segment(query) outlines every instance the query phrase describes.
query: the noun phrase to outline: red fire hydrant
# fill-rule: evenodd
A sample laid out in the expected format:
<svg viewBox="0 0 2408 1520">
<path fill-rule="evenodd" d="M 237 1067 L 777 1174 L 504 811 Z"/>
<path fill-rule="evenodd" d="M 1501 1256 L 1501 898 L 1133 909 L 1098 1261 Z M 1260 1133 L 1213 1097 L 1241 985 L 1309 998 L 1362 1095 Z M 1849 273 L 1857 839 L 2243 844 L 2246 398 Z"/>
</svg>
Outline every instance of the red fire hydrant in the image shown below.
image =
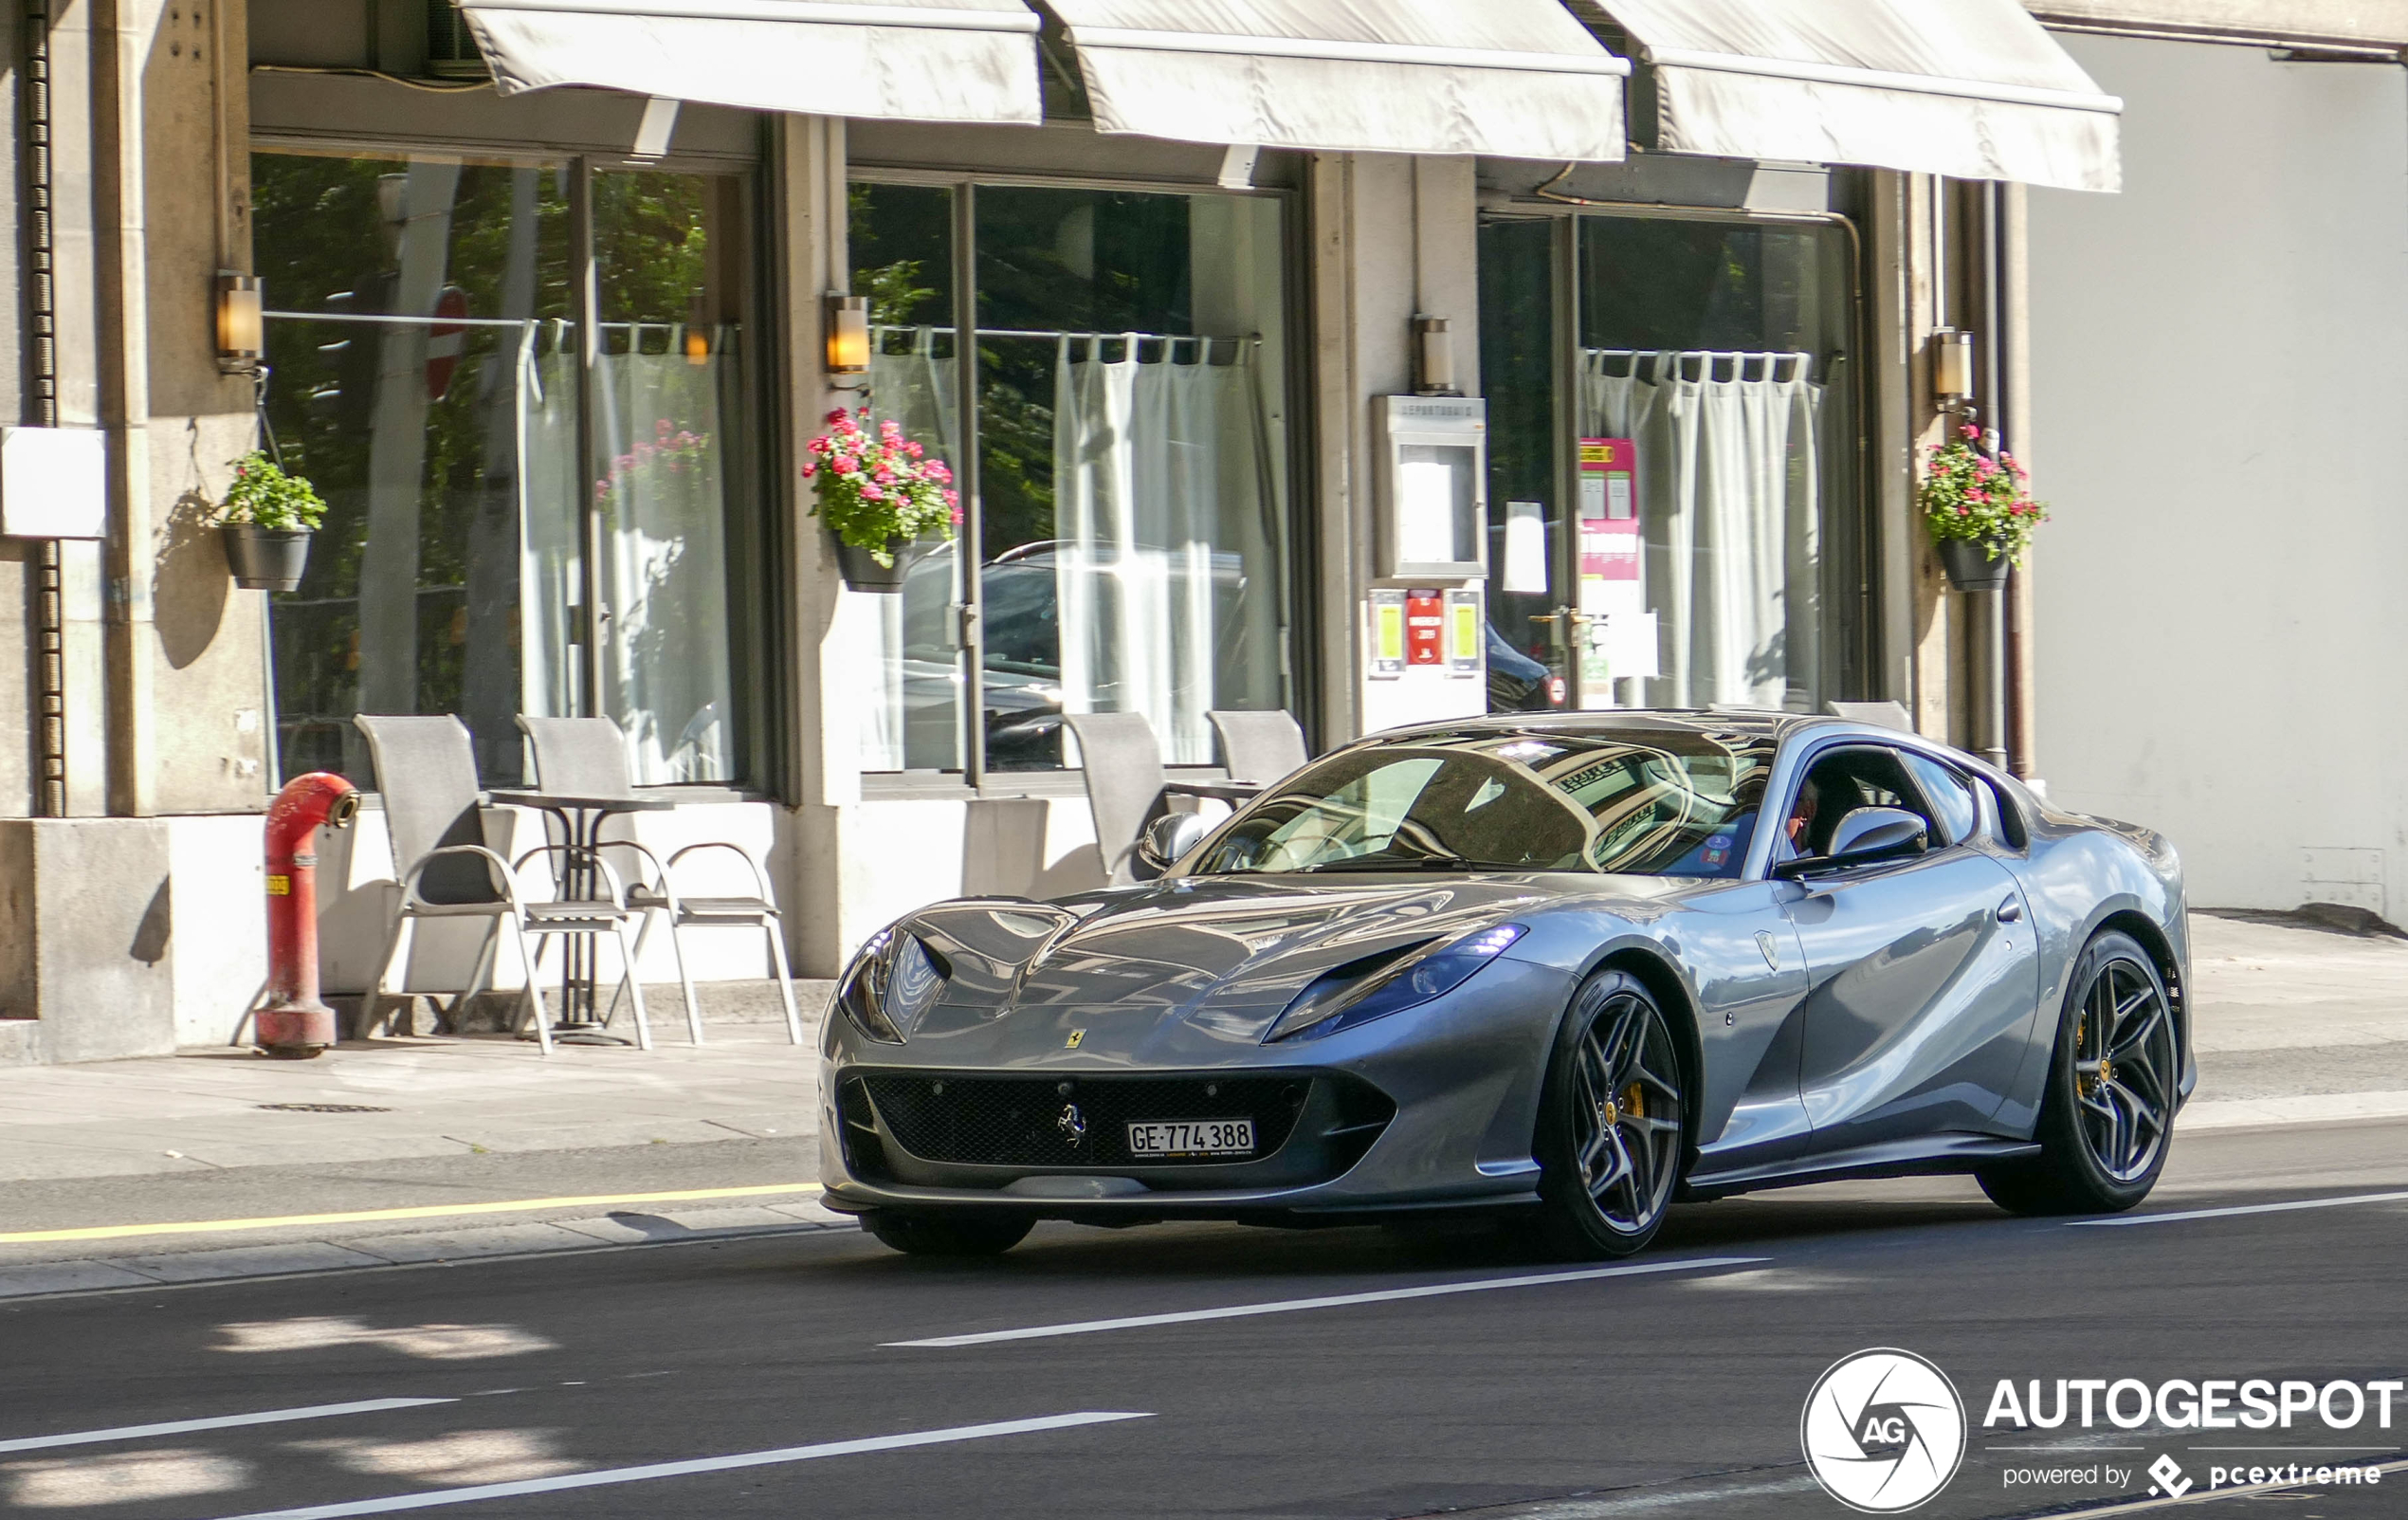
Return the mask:
<svg viewBox="0 0 2408 1520">
<path fill-rule="evenodd" d="M 292 1059 L 312 1058 L 337 1042 L 334 1012 L 319 998 L 315 875 L 315 833 L 320 824 L 337 829 L 349 823 L 358 808 L 358 795 L 349 781 L 329 773 L 309 773 L 284 785 L 272 804 L 265 818 L 265 883 L 268 925 L 269 974 L 265 1005 L 255 1014 L 254 1030 L 257 1045 L 269 1056 Z"/>
</svg>

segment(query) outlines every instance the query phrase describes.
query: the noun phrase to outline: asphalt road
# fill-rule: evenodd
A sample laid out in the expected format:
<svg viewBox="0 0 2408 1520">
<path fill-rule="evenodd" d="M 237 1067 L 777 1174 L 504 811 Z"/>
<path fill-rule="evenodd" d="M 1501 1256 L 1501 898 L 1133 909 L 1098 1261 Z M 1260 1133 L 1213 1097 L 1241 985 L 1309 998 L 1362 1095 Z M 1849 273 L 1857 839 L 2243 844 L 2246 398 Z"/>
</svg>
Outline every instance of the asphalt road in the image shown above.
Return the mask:
<svg viewBox="0 0 2408 1520">
<path fill-rule="evenodd" d="M 992 1263 L 916 1262 L 849 1231 L 0 1304 L 0 1507 L 107 1520 L 412 1511 L 479 1516 L 1087 1516 L 1401 1517 L 1466 1511 L 1501 1520 L 1843 1515 L 1801 1463 L 1799 1410 L 1819 1373 L 1860 1347 L 1899 1346 L 1933 1360 L 1962 1393 L 1973 1429 L 1962 1471 L 1919 1516 L 2020 1516 L 2145 1491 L 2149 1480 L 2006 1486 L 2010 1469 L 2178 1462 L 2202 1485 L 2210 1463 L 2402 1460 L 2408 1397 L 2388 1429 L 2230 1431 L 1985 1429 L 1985 1406 L 1999 1378 L 2385 1380 L 2408 1375 L 2401 1247 L 2408 1244 L 2408 1124 L 2209 1133 L 2184 1140 L 2151 1214 L 2398 1192 L 2385 1200 L 2108 1226 L 2007 1218 L 1956 1181 L 1824 1187 L 1683 1208 L 1635 1273 L 1605 1274 L 1534 1260 L 1492 1240 L 1401 1242 L 1376 1229 L 1294 1233 L 1189 1225 L 1114 1233 L 1055 1225 Z M 2170 1511 L 2337 1520 L 2408 1513 L 2408 1466 L 2376 1489 L 2308 1489 Z M 1268 1307 L 1280 1309 L 1101 1328 L 1095 1322 Z M 2353 1447 L 2348 1452 L 2206 1452 L 2208 1445 Z M 1080 1332 L 908 1345 L 1073 1325 Z"/>
</svg>

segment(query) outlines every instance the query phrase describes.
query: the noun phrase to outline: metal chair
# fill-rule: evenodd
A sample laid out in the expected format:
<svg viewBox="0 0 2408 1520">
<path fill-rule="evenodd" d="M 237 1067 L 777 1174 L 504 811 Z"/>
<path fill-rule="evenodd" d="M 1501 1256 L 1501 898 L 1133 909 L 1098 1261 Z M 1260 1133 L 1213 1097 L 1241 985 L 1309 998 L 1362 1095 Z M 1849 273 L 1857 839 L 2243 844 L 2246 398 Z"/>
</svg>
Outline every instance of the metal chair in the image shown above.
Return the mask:
<svg viewBox="0 0 2408 1520">
<path fill-rule="evenodd" d="M 1064 721 L 1078 742 L 1097 842 L 1096 846 L 1106 885 L 1126 887 L 1157 874 L 1139 858 L 1135 848 L 1146 826 L 1168 810 L 1163 792 L 1164 775 L 1158 744 L 1148 720 L 1140 712 L 1067 715 Z"/>
<path fill-rule="evenodd" d="M 639 954 L 657 913 L 667 919 L 692 1043 L 704 1043 L 698 1000 L 683 950 L 682 931 L 690 928 L 755 927 L 765 933 L 792 1043 L 805 1043 L 783 940 L 782 920 L 765 870 L 752 852 L 730 841 L 703 840 L 672 852 L 665 864 L 650 850 L 629 839 L 604 841 L 603 851 L 626 851 L 651 868 L 649 879 L 639 875 L 627 891 L 628 904 L 646 915 L 635 943 Z M 624 733 L 611 717 L 543 718 L 521 715 L 517 722 L 532 742 L 538 777 L 544 789 L 564 794 L 600 797 L 635 796 Z M 679 895 L 671 880 L 679 861 L 710 850 L 733 853 L 746 864 L 756 888 L 753 896 L 703 896 Z"/>
<path fill-rule="evenodd" d="M 1301 725 L 1290 712 L 1276 709 L 1265 711 L 1212 710 L 1208 715 L 1218 740 L 1224 767 L 1231 779 L 1258 782 L 1268 786 L 1304 767 L 1311 759 Z"/>
<path fill-rule="evenodd" d="M 538 976 L 539 953 L 528 954 L 527 941 L 570 934 L 615 933 L 623 954 L 623 986 L 631 988 L 640 1046 L 648 1051 L 651 1041 L 640 986 L 633 981 L 635 942 L 628 934 L 629 922 L 642 913 L 629 903 L 616 872 L 601 862 L 598 876 L 609 896 L 593 900 L 532 899 L 522 891 L 518 870 L 537 855 L 565 854 L 565 848 L 548 845 L 525 852 L 513 863 L 483 843 L 481 810 L 486 799 L 478 783 L 469 733 L 456 717 L 360 716 L 354 718 L 371 749 L 400 888 L 399 907 L 371 989 L 371 998 L 382 997 L 407 926 L 418 919 L 484 918 L 487 929 L 468 984 L 453 1000 L 452 1011 L 489 985 L 502 928 L 506 925 L 526 973 L 520 1021 L 532 1014 L 538 1044 L 547 1056 L 553 1049 L 550 1016 Z"/>
</svg>

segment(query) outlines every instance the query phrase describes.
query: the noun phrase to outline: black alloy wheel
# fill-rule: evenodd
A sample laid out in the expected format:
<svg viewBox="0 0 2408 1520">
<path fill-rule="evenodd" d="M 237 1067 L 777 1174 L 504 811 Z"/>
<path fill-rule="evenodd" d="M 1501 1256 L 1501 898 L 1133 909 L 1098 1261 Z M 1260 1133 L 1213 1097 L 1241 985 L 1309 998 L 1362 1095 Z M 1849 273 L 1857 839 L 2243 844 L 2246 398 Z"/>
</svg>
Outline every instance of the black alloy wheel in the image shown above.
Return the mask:
<svg viewBox="0 0 2408 1520">
<path fill-rule="evenodd" d="M 940 1212 L 903 1212 L 883 1209 L 865 1215 L 862 1224 L 885 1246 L 907 1254 L 947 1257 L 983 1257 L 1003 1254 L 1025 1238 L 1033 1227 L 1033 1218 L 1016 1215 L 999 1215 L 984 1210 L 952 1210 Z"/>
<path fill-rule="evenodd" d="M 1624 972 L 1607 970 L 1591 977 L 1577 992 L 1557 1040 L 1544 1085 L 1537 1141 L 1543 1226 L 1549 1244 L 1562 1254 L 1587 1258 L 1624 1256 L 1641 1250 L 1661 1227 L 1679 1181 L 1686 1152 L 1686 1079 L 1672 1025 L 1647 988 Z"/>
<path fill-rule="evenodd" d="M 2138 1204 L 2153 1187 L 2169 1151 L 2179 1090 L 2177 1030 L 2170 998 L 2155 961 L 2132 937 L 2112 929 L 2094 936 L 2077 960 L 2061 1018 L 2035 1137 L 2044 1148 L 2035 1160 L 1984 1172 L 1979 1179 L 1990 1199 L 2013 1212 L 2027 1214 L 2117 1212 Z"/>
</svg>

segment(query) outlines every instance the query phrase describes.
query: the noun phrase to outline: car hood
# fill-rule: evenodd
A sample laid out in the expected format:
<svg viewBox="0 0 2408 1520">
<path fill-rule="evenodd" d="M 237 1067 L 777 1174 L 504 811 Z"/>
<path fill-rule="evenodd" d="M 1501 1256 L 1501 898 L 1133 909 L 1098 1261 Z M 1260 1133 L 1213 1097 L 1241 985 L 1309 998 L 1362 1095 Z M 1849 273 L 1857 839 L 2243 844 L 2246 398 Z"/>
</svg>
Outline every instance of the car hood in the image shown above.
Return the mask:
<svg viewBox="0 0 2408 1520">
<path fill-rule="evenodd" d="M 1031 1037 L 1060 1048 L 1055 1026 L 1096 1027 L 1098 1053 L 1113 1043 L 1105 1025 L 1135 1035 L 1169 1022 L 1199 1023 L 1220 1037 L 1257 1040 L 1300 991 L 1325 971 L 1370 957 L 1474 931 L 1558 896 L 1528 877 L 1300 881 L 1287 876 L 1276 884 L 1237 879 L 1178 880 L 1070 905 L 993 900 L 941 903 L 899 925 L 934 953 L 946 985 L 913 1031 L 914 1041 L 1004 1020 L 1029 1024 Z"/>
</svg>

